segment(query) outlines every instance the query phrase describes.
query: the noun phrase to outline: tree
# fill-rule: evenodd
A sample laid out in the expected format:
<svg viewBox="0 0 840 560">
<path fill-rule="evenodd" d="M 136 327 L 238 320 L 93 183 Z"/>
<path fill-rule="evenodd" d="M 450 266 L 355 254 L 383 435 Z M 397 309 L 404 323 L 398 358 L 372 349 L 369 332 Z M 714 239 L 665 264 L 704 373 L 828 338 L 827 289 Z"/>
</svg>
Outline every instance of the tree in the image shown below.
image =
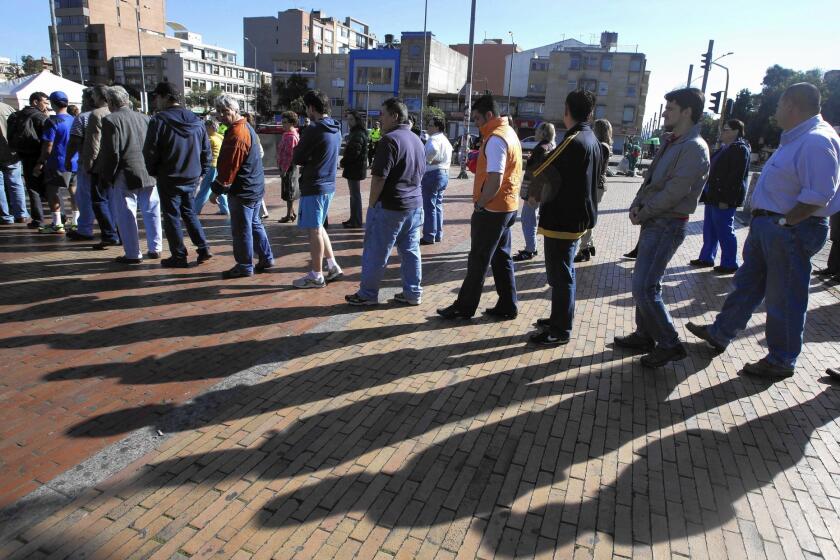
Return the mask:
<svg viewBox="0 0 840 560">
<path fill-rule="evenodd" d="M 776 124 L 774 116 L 778 102 L 785 89 L 794 83 L 803 82 L 808 82 L 818 86 L 825 97 L 826 87 L 822 80 L 822 72 L 818 69 L 814 69 L 803 72 L 775 65 L 767 69 L 763 82 L 763 86 L 757 111 L 748 131 L 748 137 L 755 148 L 762 145 L 777 146 L 781 135 L 781 130 Z"/>
<path fill-rule="evenodd" d="M 275 83 L 275 88 L 278 98 L 278 107 L 281 109 L 289 109 L 297 111 L 293 105 L 293 103 L 303 96 L 306 92 L 310 90 L 309 83 L 307 79 L 298 74 L 293 74 L 285 80 L 278 79 Z"/>
<path fill-rule="evenodd" d="M 700 133 L 710 147 L 713 147 L 718 138 L 719 120 L 713 117 L 708 113 L 704 113 L 700 121 L 701 127 Z"/>
<path fill-rule="evenodd" d="M 825 82 L 826 93 L 823 99 L 822 110 L 822 114 L 825 120 L 835 125 L 840 125 L 840 72 L 831 72 L 826 75 Z"/>
<path fill-rule="evenodd" d="M 35 74 L 41 72 L 44 68 L 43 60 L 34 58 L 32 55 L 22 55 L 21 58 L 21 66 L 23 70 L 24 75 Z"/>
<path fill-rule="evenodd" d="M 264 117 L 265 117 L 271 114 L 273 110 L 272 101 L 272 89 L 270 84 L 262 84 L 257 92 L 256 107 L 256 112 Z"/>
<path fill-rule="evenodd" d="M 215 87 L 208 91 L 206 91 L 204 87 L 199 86 L 191 89 L 190 93 L 186 94 L 184 98 L 185 104 L 189 108 L 201 107 L 209 111 L 215 104 L 215 100 L 224 93 L 219 87 Z"/>
<path fill-rule="evenodd" d="M 424 108 L 423 114 L 425 122 L 424 125 L 424 129 L 430 123 L 433 118 L 438 118 L 445 119 L 445 113 L 439 108 L 435 106 L 428 106 Z"/>
</svg>

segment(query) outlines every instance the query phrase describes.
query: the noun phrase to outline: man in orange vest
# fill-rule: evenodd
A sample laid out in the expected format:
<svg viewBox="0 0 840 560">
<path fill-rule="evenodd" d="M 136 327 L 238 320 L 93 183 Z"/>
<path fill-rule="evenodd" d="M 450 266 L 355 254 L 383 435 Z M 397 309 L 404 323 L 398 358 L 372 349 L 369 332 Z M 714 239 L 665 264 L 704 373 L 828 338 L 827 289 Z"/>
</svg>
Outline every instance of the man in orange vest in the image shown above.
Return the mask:
<svg viewBox="0 0 840 560">
<path fill-rule="evenodd" d="M 469 319 L 474 315 L 478 306 L 488 268 L 492 267 L 497 292 L 499 299 L 495 306 L 485 310 L 486 315 L 507 321 L 517 317 L 518 306 L 511 249 L 511 226 L 515 223 L 522 172 L 522 152 L 519 140 L 507 117 L 501 116 L 497 105 L 491 95 L 484 95 L 474 103 L 471 116 L 481 133 L 483 140 L 479 153 L 473 192 L 474 211 L 471 218 L 471 248 L 469 253 L 467 273 L 455 302 L 451 305 L 436 312 L 446 319 Z"/>
</svg>

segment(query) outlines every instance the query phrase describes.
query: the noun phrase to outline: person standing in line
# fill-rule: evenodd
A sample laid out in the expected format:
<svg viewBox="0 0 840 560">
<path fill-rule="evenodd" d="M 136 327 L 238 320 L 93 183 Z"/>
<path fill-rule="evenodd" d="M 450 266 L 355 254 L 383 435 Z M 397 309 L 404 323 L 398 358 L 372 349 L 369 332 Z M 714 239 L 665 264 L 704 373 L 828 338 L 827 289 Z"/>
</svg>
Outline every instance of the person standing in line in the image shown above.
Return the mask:
<svg viewBox="0 0 840 560">
<path fill-rule="evenodd" d="M 298 167 L 292 163 L 294 150 L 301 139 L 297 130 L 298 116 L 294 111 L 286 111 L 281 116 L 281 125 L 283 132 L 281 139 L 277 144 L 277 163 L 281 176 L 281 199 L 286 202 L 287 210 L 286 216 L 277 221 L 280 223 L 287 223 L 294 222 L 297 218 L 294 206 L 300 196 Z"/>
<path fill-rule="evenodd" d="M 443 194 L 448 185 L 453 149 L 444 132 L 446 127 L 444 118 L 433 117 L 429 125 L 429 137 L 425 144 L 426 167 L 422 182 L 423 207 L 424 211 L 423 236 L 420 245 L 429 245 L 443 241 Z"/>
<path fill-rule="evenodd" d="M 763 378 L 783 378 L 792 376 L 802 347 L 809 293 L 812 257 L 822 249 L 827 237 L 829 217 L 840 211 L 840 137 L 821 116 L 821 94 L 816 86 L 803 82 L 789 86 L 778 101 L 775 118 L 783 131 L 779 147 L 765 164 L 751 198 L 752 218 L 743 253 L 743 263 L 734 276 L 734 289 L 727 297 L 713 324 L 706 326 L 688 322 L 687 329 L 722 353 L 741 330 L 761 303 L 765 301 L 767 313 L 765 330 L 768 354 L 757 362 L 744 364 L 743 373 Z"/>
<path fill-rule="evenodd" d="M 194 113 L 180 105 L 178 92 L 170 82 L 160 82 L 153 92 L 158 111 L 150 121 L 143 149 L 143 153 L 149 175 L 156 178 L 164 222 L 164 229 L 170 249 L 170 257 L 162 260 L 161 265 L 168 268 L 188 268 L 187 251 L 183 240 L 182 221 L 197 251 L 197 263 L 201 264 L 212 258 L 204 232 L 194 207 L 194 193 L 201 177 L 209 172 L 212 161 L 212 153 L 208 136 L 205 127 Z"/>
<path fill-rule="evenodd" d="M 94 216 L 91 195 L 91 178 L 90 174 L 83 164 L 80 156 L 77 165 L 75 199 L 78 215 L 75 229 L 67 230 L 67 238 L 74 241 L 93 241 L 93 230 Z M 65 170 L 72 170 L 72 163 L 83 147 L 86 128 L 92 111 L 94 107 L 93 100 L 93 92 L 91 88 L 86 88 L 83 92 L 82 112 L 74 119 L 70 132 L 70 138 L 65 159 Z"/>
<path fill-rule="evenodd" d="M 711 157 L 709 178 L 700 199 L 704 203 L 703 244 L 699 257 L 689 262 L 692 267 L 714 267 L 715 272 L 729 274 L 736 272 L 738 268 L 737 255 L 737 240 L 734 229 L 734 220 L 736 209 L 743 204 L 746 195 L 751 153 L 750 145 L 744 136 L 744 123 L 736 119 L 730 119 L 724 125 L 721 135 L 722 145 Z M 714 266 L 718 245 L 721 249 L 721 266 Z"/>
<path fill-rule="evenodd" d="M 9 141 L 12 148 L 20 157 L 22 170 L 29 201 L 31 221 L 26 226 L 30 228 L 37 229 L 41 227 L 44 217 L 42 200 L 46 195 L 44 188 L 43 175 L 34 173 L 37 164 L 41 153 L 41 138 L 44 126 L 47 120 L 50 106 L 48 94 L 39 91 L 31 94 L 29 98 L 29 105 L 9 117 L 8 124 Z"/>
<path fill-rule="evenodd" d="M 542 165 L 533 171 L 535 178 L 545 175 L 543 188 L 539 192 L 529 193 L 529 203 L 540 202 L 539 233 L 544 236 L 545 264 L 548 283 L 551 287 L 551 316 L 536 322 L 539 331 L 530 337 L 530 342 L 547 346 L 566 345 L 571 338 L 575 309 L 576 283 L 574 263 L 578 242 L 597 223 L 597 192 L 603 165 L 602 148 L 589 123 L 596 106 L 596 97 L 591 91 L 575 90 L 568 94 L 565 102 L 564 125 L 567 131 L 562 143 L 553 151 Z"/>
<path fill-rule="evenodd" d="M 41 137 L 42 143 L 41 154 L 32 173 L 37 176 L 43 174 L 43 180 L 52 217 L 52 223 L 48 225 L 43 225 L 38 231 L 43 234 L 64 234 L 65 230 L 62 218 L 60 192 L 60 188 L 70 189 L 71 176 L 76 170 L 78 158 L 71 160 L 71 170 L 65 169 L 65 156 L 70 137 L 70 131 L 74 119 L 67 113 L 68 101 L 67 95 L 61 91 L 55 91 L 50 94 L 49 100 L 55 114 L 49 117 L 45 123 Z"/>
<path fill-rule="evenodd" d="M 522 152 L 519 140 L 507 118 L 501 116 L 497 104 L 490 94 L 479 97 L 473 106 L 471 117 L 481 132 L 483 140 L 479 153 L 473 189 L 474 212 L 471 217 L 471 244 L 467 267 L 467 273 L 454 304 L 436 311 L 445 319 L 470 319 L 475 313 L 480 300 L 487 271 L 492 267 L 498 298 L 496 305 L 485 310 L 485 315 L 504 320 L 514 319 L 519 314 L 513 263 L 511 256 L 511 227 L 515 223 L 522 172 Z"/>
<path fill-rule="evenodd" d="M 353 307 L 379 304 L 379 289 L 392 249 L 396 246 L 401 258 L 401 272 L 403 291 L 395 295 L 394 302 L 415 306 L 421 303 L 422 264 L 419 243 L 423 217 L 421 183 L 426 165 L 426 159 L 423 144 L 411 130 L 408 121 L 408 109 L 399 98 L 390 98 L 384 102 L 381 108 L 381 117 L 385 133 L 379 142 L 372 170 L 371 190 L 368 207 L 362 261 L 362 269 L 360 287 L 356 293 L 344 297 Z"/>
<path fill-rule="evenodd" d="M 228 127 L 219 156 L 218 173 L 212 187 L 215 196 L 227 193 L 230 210 L 233 251 L 236 264 L 221 275 L 225 279 L 253 276 L 254 272 L 261 273 L 273 266 L 274 260 L 272 249 L 260 217 L 260 201 L 264 199 L 265 189 L 264 169 L 259 147 L 260 143 L 256 132 L 239 112 L 239 102 L 223 94 L 215 101 L 215 107 L 222 121 Z M 253 254 L 256 249 L 259 263 L 253 266 Z"/>
<path fill-rule="evenodd" d="M 249 112 L 244 112 L 240 114 L 253 129 L 256 130 L 256 119 L 253 113 Z M 264 198 L 260 202 L 261 211 L 260 216 L 261 220 L 266 220 L 270 218 L 270 214 Z M 264 149 L 259 141 L 258 144 L 260 158 L 263 158 L 265 154 Z M 258 140 L 259 136 L 257 136 Z"/>
<path fill-rule="evenodd" d="M 830 216 L 830 231 L 829 238 L 831 241 L 831 248 L 828 257 L 827 263 L 825 268 L 815 271 L 815 275 L 824 277 L 831 276 L 840 281 L 840 211 Z"/>
<path fill-rule="evenodd" d="M 369 135 L 368 160 L 368 166 L 372 165 L 373 160 L 375 155 L 378 143 L 382 136 L 381 123 L 377 121 L 373 123 L 373 128 L 368 131 Z"/>
<path fill-rule="evenodd" d="M 293 281 L 293 286 L 297 288 L 324 288 L 329 281 L 337 280 L 343 276 L 343 272 L 337 262 L 324 224 L 335 189 L 335 181 L 341 138 L 340 125 L 329 116 L 330 111 L 329 98 L 323 93 L 317 90 L 310 90 L 305 94 L 303 99 L 308 116 L 312 122 L 303 135 L 293 154 L 293 165 L 301 165 L 299 215 L 298 227 L 308 231 L 311 261 L 310 271 L 302 277 Z M 326 276 L 321 270 L 326 257 Z"/>
<path fill-rule="evenodd" d="M 629 166 L 627 176 L 633 177 L 637 175 L 635 170 L 641 155 L 641 148 L 634 137 L 630 137 L 628 140 L 629 143 L 626 147 L 626 151 L 625 151 Z"/>
<path fill-rule="evenodd" d="M 209 118 L 204 121 L 205 127 L 211 147 L 211 163 L 210 167 L 203 177 L 200 185 L 196 193 L 194 203 L 196 216 L 200 216 L 202 210 L 204 206 L 210 198 L 212 193 L 211 186 L 217 174 L 217 161 L 224 137 L 219 132 L 219 122 L 213 118 Z M 229 215 L 229 211 L 226 195 L 221 195 L 215 198 L 219 210 L 215 213 L 218 215 Z"/>
<path fill-rule="evenodd" d="M 363 228 L 361 182 L 367 178 L 367 158 L 368 134 L 363 121 L 356 111 L 351 111 L 347 114 L 350 131 L 340 164 L 343 169 L 342 176 L 347 179 L 350 193 L 350 218 L 342 224 L 345 228 Z"/>
<path fill-rule="evenodd" d="M 84 141 L 80 154 L 80 165 L 90 174 L 91 196 L 91 202 L 94 214 L 100 230 L 100 242 L 92 246 L 94 250 L 103 250 L 109 247 L 121 244 L 116 225 L 116 218 L 112 215 L 110 197 L 112 193 L 112 186 L 106 181 L 99 181 L 99 155 L 101 146 L 102 126 L 103 119 L 110 114 L 107 98 L 108 88 L 103 85 L 97 85 L 92 88 L 93 103 L 95 107 L 90 114 L 84 135 Z"/>
<path fill-rule="evenodd" d="M 629 217 L 632 224 L 641 226 L 637 256 L 632 279 L 632 293 L 636 309 L 636 330 L 627 336 L 616 336 L 614 341 L 617 346 L 650 352 L 640 359 L 643 366 L 652 368 L 662 366 L 672 361 L 684 359 L 687 354 L 662 299 L 662 281 L 669 262 L 685 238 L 689 217 L 695 210 L 709 171 L 709 154 L 707 144 L 700 135 L 699 121 L 704 110 L 705 96 L 697 88 L 685 88 L 665 94 L 664 127 L 670 134 L 648 170 L 646 178 L 630 207 Z"/>
<path fill-rule="evenodd" d="M 612 127 L 610 122 L 606 119 L 598 119 L 593 124 L 592 129 L 601 146 L 602 158 L 602 166 L 599 175 L 596 202 L 596 207 L 599 207 L 606 190 L 606 183 L 609 160 L 612 150 Z M 585 262 L 590 260 L 590 258 L 595 256 L 596 250 L 592 240 L 593 230 L 589 228 L 582 238 L 574 262 Z"/>
<path fill-rule="evenodd" d="M 516 262 L 521 262 L 533 259 L 538 254 L 537 245 L 537 227 L 539 212 L 539 204 L 529 204 L 529 186 L 532 178 L 531 173 L 543 163 L 551 151 L 555 149 L 555 128 L 553 124 L 548 122 L 541 122 L 535 130 L 535 137 L 538 143 L 532 151 L 526 165 L 520 196 L 523 200 L 520 218 L 522 231 L 525 243 L 525 248 L 511 258 Z"/>
<path fill-rule="evenodd" d="M 117 220 L 123 246 L 124 254 L 115 259 L 117 263 L 133 265 L 142 263 L 143 255 L 140 248 L 139 231 L 136 214 L 139 207 L 142 214 L 146 234 L 148 259 L 158 259 L 162 250 L 161 211 L 159 196 L 154 180 L 148 172 L 143 149 L 149 126 L 149 117 L 130 108 L 130 96 L 122 86 L 114 86 L 106 89 L 110 113 L 102 119 L 101 139 L 97 162 L 98 181 L 110 186 L 109 198 L 113 217 Z"/>
<path fill-rule="evenodd" d="M 8 119 L 15 111 L 10 105 L 0 102 L 0 224 L 25 223 L 29 218 L 29 214 L 26 209 L 26 195 L 22 177 L 20 158 L 10 145 L 8 130 Z"/>
</svg>

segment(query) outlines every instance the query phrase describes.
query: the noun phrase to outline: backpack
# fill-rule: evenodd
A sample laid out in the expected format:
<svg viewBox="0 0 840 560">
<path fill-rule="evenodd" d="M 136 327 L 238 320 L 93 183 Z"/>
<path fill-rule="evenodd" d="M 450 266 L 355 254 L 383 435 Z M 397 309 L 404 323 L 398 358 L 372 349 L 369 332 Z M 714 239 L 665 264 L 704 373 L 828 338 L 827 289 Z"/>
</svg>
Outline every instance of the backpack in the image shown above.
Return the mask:
<svg viewBox="0 0 840 560">
<path fill-rule="evenodd" d="M 7 122 L 7 133 L 9 146 L 13 152 L 23 155 L 33 155 L 39 153 L 41 148 L 40 137 L 36 129 L 33 115 L 27 116 L 22 110 L 14 113 L 9 116 Z"/>
</svg>

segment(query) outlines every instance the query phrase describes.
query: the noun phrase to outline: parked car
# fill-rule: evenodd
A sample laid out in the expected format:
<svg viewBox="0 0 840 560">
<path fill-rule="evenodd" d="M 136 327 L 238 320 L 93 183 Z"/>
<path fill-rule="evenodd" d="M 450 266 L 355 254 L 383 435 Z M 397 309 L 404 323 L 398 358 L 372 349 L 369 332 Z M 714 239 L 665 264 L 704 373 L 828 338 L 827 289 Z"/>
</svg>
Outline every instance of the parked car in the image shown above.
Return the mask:
<svg viewBox="0 0 840 560">
<path fill-rule="evenodd" d="M 278 124 L 268 123 L 258 124 L 255 130 L 258 134 L 282 134 L 283 130 L 282 126 Z"/>
<path fill-rule="evenodd" d="M 530 152 L 540 143 L 536 140 L 535 136 L 530 136 L 520 140 L 520 141 L 523 152 Z"/>
</svg>

